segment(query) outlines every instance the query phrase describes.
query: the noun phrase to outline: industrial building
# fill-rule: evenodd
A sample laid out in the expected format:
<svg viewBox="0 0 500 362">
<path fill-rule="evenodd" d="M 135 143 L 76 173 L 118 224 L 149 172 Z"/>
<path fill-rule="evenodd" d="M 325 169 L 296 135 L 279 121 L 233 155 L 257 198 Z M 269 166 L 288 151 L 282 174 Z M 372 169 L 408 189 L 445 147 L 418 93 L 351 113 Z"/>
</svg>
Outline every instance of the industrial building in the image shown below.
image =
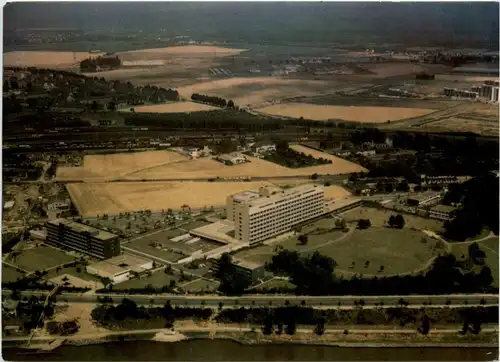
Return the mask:
<svg viewBox="0 0 500 362">
<path fill-rule="evenodd" d="M 85 270 L 90 274 L 96 275 L 103 278 L 108 278 L 115 284 L 128 280 L 135 275 L 151 269 L 153 268 L 153 261 L 128 254 L 124 254 L 112 258 L 88 265 Z"/>
<path fill-rule="evenodd" d="M 457 209 L 456 207 L 445 205 L 437 205 L 435 206 L 429 210 L 429 217 L 435 219 L 436 219 L 444 221 L 450 221 L 454 219 Z"/>
<path fill-rule="evenodd" d="M 105 259 L 120 255 L 120 236 L 92 227 L 66 219 L 57 219 L 47 222 L 47 243 L 57 247 L 74 250 L 101 259 Z"/>
<path fill-rule="evenodd" d="M 317 185 L 302 185 L 290 189 L 284 190 L 275 187 L 261 188 L 258 193 L 252 192 L 243 192 L 228 198 L 227 211 L 227 218 L 233 221 L 235 225 L 235 239 L 251 244 L 259 242 L 280 234 L 305 221 L 320 216 L 326 212 L 324 188 Z"/>
</svg>

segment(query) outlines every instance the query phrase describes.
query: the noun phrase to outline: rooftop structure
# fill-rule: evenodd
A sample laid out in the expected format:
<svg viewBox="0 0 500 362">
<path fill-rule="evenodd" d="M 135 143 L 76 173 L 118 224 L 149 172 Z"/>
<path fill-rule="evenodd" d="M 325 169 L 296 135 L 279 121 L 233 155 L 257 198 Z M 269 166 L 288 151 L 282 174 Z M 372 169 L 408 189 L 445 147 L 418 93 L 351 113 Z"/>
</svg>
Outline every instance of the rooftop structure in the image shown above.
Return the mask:
<svg viewBox="0 0 500 362">
<path fill-rule="evenodd" d="M 153 261 L 129 254 L 123 254 L 118 256 L 89 265 L 86 268 L 88 273 L 100 276 L 104 278 L 108 278 L 113 281 L 114 284 L 128 280 L 135 273 L 139 273 L 153 268 Z"/>
<path fill-rule="evenodd" d="M 429 217 L 432 218 L 441 220 L 445 221 L 449 221 L 453 219 L 457 210 L 457 208 L 453 206 L 443 205 L 437 205 L 433 207 L 432 207 L 429 212 Z"/>
<path fill-rule="evenodd" d="M 438 203 L 442 195 L 438 192 L 428 191 L 427 192 L 419 193 L 410 195 L 407 199 L 407 204 L 411 206 L 416 206 L 420 207 L 429 205 L 433 205 Z"/>
<path fill-rule="evenodd" d="M 52 220 L 47 222 L 47 242 L 58 247 L 74 250 L 83 253 L 102 259 L 109 258 L 120 254 L 120 236 L 89 226 L 66 219 L 60 219 Z"/>
</svg>

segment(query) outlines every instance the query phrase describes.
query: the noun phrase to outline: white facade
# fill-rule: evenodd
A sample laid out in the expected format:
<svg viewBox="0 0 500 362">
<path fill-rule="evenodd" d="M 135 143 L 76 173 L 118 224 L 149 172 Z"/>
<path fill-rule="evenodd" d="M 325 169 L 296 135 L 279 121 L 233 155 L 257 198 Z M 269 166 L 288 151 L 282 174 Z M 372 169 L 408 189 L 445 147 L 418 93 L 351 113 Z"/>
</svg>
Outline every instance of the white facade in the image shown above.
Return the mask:
<svg viewBox="0 0 500 362">
<path fill-rule="evenodd" d="M 267 152 L 276 151 L 276 145 L 272 144 L 267 144 L 269 145 L 264 145 L 256 147 L 255 150 L 256 153 L 263 153 Z"/>
<path fill-rule="evenodd" d="M 231 217 L 235 224 L 235 238 L 249 244 L 253 244 L 267 239 L 280 234 L 289 230 L 295 225 L 312 218 L 322 215 L 326 211 L 324 190 L 321 186 L 315 185 L 302 185 L 284 191 L 268 190 L 270 189 L 262 190 L 259 194 L 253 193 L 236 194 L 228 200 L 228 219 Z"/>
</svg>

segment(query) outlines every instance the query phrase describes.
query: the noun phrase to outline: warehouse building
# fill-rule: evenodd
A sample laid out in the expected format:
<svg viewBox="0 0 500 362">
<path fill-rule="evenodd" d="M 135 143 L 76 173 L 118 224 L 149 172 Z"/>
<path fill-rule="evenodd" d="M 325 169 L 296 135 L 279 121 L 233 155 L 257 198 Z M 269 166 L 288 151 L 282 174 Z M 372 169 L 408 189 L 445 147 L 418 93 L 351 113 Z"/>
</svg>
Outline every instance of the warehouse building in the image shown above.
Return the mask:
<svg viewBox="0 0 500 362">
<path fill-rule="evenodd" d="M 229 198 L 227 207 L 228 211 L 227 217 L 235 223 L 235 238 L 249 244 L 253 244 L 262 241 L 290 230 L 293 226 L 326 213 L 324 188 L 317 185 L 302 185 L 285 190 L 273 187 L 260 189 L 259 193 L 247 192 L 236 194 Z"/>
<path fill-rule="evenodd" d="M 89 226 L 69 220 L 61 218 L 47 222 L 47 243 L 58 247 L 77 251 L 101 259 L 107 259 L 120 254 L 120 236 Z"/>
<path fill-rule="evenodd" d="M 153 268 L 153 261 L 128 254 L 123 254 L 118 256 L 89 265 L 86 267 L 86 271 L 90 274 L 96 275 L 103 278 L 108 278 L 115 284 L 128 280 L 137 274 L 144 272 Z"/>
</svg>

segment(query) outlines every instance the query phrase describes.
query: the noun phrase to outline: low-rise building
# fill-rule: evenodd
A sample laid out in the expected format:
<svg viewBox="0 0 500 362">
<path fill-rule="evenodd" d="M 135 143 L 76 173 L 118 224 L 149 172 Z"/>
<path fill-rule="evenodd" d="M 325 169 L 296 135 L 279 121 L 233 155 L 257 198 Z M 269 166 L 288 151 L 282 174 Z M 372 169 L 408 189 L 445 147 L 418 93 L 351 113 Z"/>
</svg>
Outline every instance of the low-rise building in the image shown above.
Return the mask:
<svg viewBox="0 0 500 362">
<path fill-rule="evenodd" d="M 447 205 L 436 205 L 429 210 L 429 217 L 435 219 L 446 221 L 450 221 L 454 219 L 457 209 L 456 207 Z"/>
<path fill-rule="evenodd" d="M 429 191 L 431 192 L 426 192 L 415 194 L 412 195 L 407 198 L 407 204 L 410 206 L 416 206 L 418 207 L 435 205 L 438 204 L 441 198 L 441 193 L 437 192 L 435 192 Z"/>
<path fill-rule="evenodd" d="M 247 162 L 247 160 L 245 156 L 241 154 L 237 153 L 233 153 L 229 154 L 224 154 L 216 157 L 218 158 L 216 159 L 223 163 L 232 165 L 241 164 Z"/>
<path fill-rule="evenodd" d="M 253 145 L 252 146 L 252 151 L 259 154 L 269 152 L 276 151 L 276 146 L 274 143 L 268 142 L 258 142 Z"/>
<path fill-rule="evenodd" d="M 128 280 L 135 275 L 151 269 L 153 268 L 153 261 L 128 254 L 123 254 L 112 258 L 88 265 L 86 269 L 88 273 L 99 276 L 103 278 L 108 278 L 115 284 Z"/>
<path fill-rule="evenodd" d="M 247 275 L 253 282 L 257 282 L 259 279 L 263 279 L 265 275 L 265 265 L 256 263 L 249 261 L 237 258 L 232 257 L 232 264 L 240 271 Z M 214 263 L 213 269 L 217 271 L 219 266 L 218 263 Z"/>
<path fill-rule="evenodd" d="M 101 259 L 105 259 L 120 255 L 120 236 L 89 226 L 66 219 L 61 219 L 52 220 L 47 222 L 47 243 L 59 247 L 74 250 Z"/>
</svg>

